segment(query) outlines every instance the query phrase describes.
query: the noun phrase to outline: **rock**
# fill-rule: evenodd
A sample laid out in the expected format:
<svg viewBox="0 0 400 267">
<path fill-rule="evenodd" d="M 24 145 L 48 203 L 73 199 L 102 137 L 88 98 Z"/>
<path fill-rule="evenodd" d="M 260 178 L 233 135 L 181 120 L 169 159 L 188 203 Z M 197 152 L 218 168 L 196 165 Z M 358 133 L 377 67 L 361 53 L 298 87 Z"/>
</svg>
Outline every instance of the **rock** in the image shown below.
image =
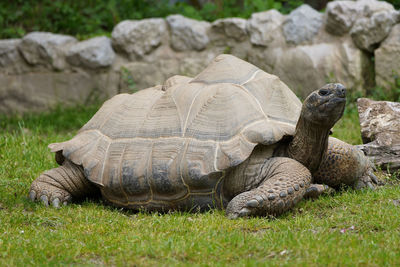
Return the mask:
<svg viewBox="0 0 400 267">
<path fill-rule="evenodd" d="M 253 13 L 247 23 L 247 29 L 250 35 L 250 42 L 255 45 L 268 47 L 271 44 L 276 40 L 280 41 L 284 39 L 282 33 L 281 26 L 283 22 L 285 17 L 280 13 L 273 9 L 268 11 L 263 12 Z"/>
<path fill-rule="evenodd" d="M 287 42 L 293 44 L 299 44 L 312 41 L 313 37 L 318 33 L 323 23 L 323 15 L 308 5 L 304 4 L 291 12 L 283 23 L 283 32 Z"/>
<path fill-rule="evenodd" d="M 388 89 L 391 89 L 394 85 L 400 81 L 400 24 L 396 24 L 392 29 L 389 35 L 381 44 L 379 48 L 375 50 L 375 62 L 376 82 L 378 86 Z"/>
<path fill-rule="evenodd" d="M 141 58 L 150 53 L 162 44 L 163 37 L 167 30 L 165 19 L 153 18 L 152 19 L 134 20 L 126 20 L 121 22 L 115 26 L 112 32 L 112 42 L 113 46 L 116 50 L 127 54 L 132 59 L 136 57 Z"/>
<path fill-rule="evenodd" d="M 370 18 L 361 18 L 356 21 L 350 32 L 354 42 L 359 48 L 367 51 L 372 52 L 377 48 L 382 40 L 387 37 L 392 27 L 395 23 L 397 19 L 397 12 L 391 11 L 392 12 L 384 11 L 374 13 Z"/>
<path fill-rule="evenodd" d="M 16 75 L 10 75 L 0 74 L 0 108 L 0 113 L 7 114 L 47 110 L 57 104 L 69 105 L 84 104 L 94 100 L 101 100 L 109 98 L 117 93 L 117 86 L 111 72 L 105 73 L 87 74 L 89 73 L 81 72 L 39 72 Z"/>
<path fill-rule="evenodd" d="M 106 37 L 96 37 L 91 39 L 77 43 L 71 46 L 67 53 L 67 60 L 71 65 L 85 67 L 89 68 L 94 69 L 101 67 L 106 67 L 110 66 L 114 62 L 115 54 L 111 46 L 111 40 Z"/>
<path fill-rule="evenodd" d="M 395 10 L 392 5 L 388 3 L 383 1 L 369 0 L 361 0 L 359 1 L 332 1 L 327 4 L 326 13 L 326 24 L 325 28 L 327 32 L 336 35 L 342 35 L 350 31 L 355 21 L 361 18 L 367 17 L 371 17 L 373 13 L 382 12 L 391 12 Z"/>
<path fill-rule="evenodd" d="M 163 84 L 165 80 L 169 77 L 178 73 L 179 72 L 178 67 L 179 64 L 177 60 L 171 59 L 166 59 L 155 62 L 133 62 L 122 65 L 120 69 L 120 76 L 119 87 L 121 92 L 133 92 L 158 85 Z"/>
<path fill-rule="evenodd" d="M 22 39 L 6 39 L 4 40 L 0 40 L 0 66 L 2 67 L 6 67 L 19 61 L 20 57 L 18 49 L 18 45 L 20 44 L 21 40 Z"/>
<path fill-rule="evenodd" d="M 327 32 L 336 35 L 342 35 L 349 32 L 354 23 L 356 16 L 360 10 L 358 10 L 357 2 L 353 1 L 332 1 L 327 4 L 326 11 L 326 24 L 325 28 Z"/>
<path fill-rule="evenodd" d="M 212 51 L 205 51 L 200 54 L 198 53 L 194 54 L 194 53 L 188 55 L 182 58 L 179 63 L 179 74 L 185 76 L 194 77 L 204 70 L 205 67 L 208 66 L 219 53 L 215 53 Z"/>
<path fill-rule="evenodd" d="M 171 15 L 166 18 L 169 25 L 171 32 L 171 42 L 170 44 L 173 49 L 177 51 L 194 50 L 200 51 L 206 48 L 209 42 L 208 31 L 210 27 L 210 23 L 202 21 L 199 21 L 187 18 L 181 15 Z"/>
<path fill-rule="evenodd" d="M 370 60 L 367 55 L 355 47 L 350 38 L 342 42 L 332 43 L 322 43 L 311 45 L 304 45 L 293 47 L 272 47 L 266 50 L 255 50 L 249 51 L 248 61 L 270 73 L 278 76 L 283 81 L 298 95 L 304 98 L 310 93 L 328 82 L 340 82 L 346 85 L 346 87 L 355 90 L 362 90 L 365 85 L 365 77 L 373 75 L 373 73 L 365 73 L 370 66 Z"/>
<path fill-rule="evenodd" d="M 225 19 L 219 19 L 215 21 L 211 24 L 211 30 L 216 33 L 222 35 L 221 39 L 222 38 L 226 39 L 227 37 L 235 40 L 239 42 L 243 41 L 248 37 L 246 28 L 247 20 L 240 18 L 227 18 Z"/>
<path fill-rule="evenodd" d="M 394 171 L 400 168 L 400 103 L 384 101 L 375 101 L 361 97 L 357 102 L 361 129 L 361 133 L 364 145 L 357 146 L 379 166 L 384 170 L 389 169 L 390 171 Z"/>
<path fill-rule="evenodd" d="M 200 73 L 216 56 L 216 54 L 208 51 L 202 52 L 188 52 L 176 58 L 164 58 L 154 62 L 139 61 L 122 64 L 120 68 L 120 81 L 119 83 L 120 91 L 125 92 L 132 92 L 162 84 L 169 78 L 177 74 L 186 76 L 193 77 Z"/>
<path fill-rule="evenodd" d="M 18 48 L 27 62 L 32 65 L 43 65 L 47 67 L 51 67 L 57 70 L 61 70 L 65 68 L 65 61 L 64 57 L 65 51 L 65 46 L 78 42 L 74 37 L 70 36 L 45 32 L 33 32 L 24 36 Z"/>
</svg>

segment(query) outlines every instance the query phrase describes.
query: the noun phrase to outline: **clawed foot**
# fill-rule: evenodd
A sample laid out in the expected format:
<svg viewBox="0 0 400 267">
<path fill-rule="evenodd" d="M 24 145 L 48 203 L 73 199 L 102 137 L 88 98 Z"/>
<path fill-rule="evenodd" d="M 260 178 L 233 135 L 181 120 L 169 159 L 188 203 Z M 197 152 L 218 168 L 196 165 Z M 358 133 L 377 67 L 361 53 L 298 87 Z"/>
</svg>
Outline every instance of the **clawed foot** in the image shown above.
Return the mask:
<svg viewBox="0 0 400 267">
<path fill-rule="evenodd" d="M 304 196 L 306 198 L 313 198 L 313 199 L 317 198 L 321 195 L 325 193 L 332 192 L 334 189 L 326 185 L 320 184 L 310 184 L 310 185 L 306 190 L 306 192 Z"/>
<path fill-rule="evenodd" d="M 263 216 L 268 214 L 273 215 L 278 215 L 289 209 L 302 199 L 304 193 L 303 182 L 301 186 L 290 187 L 286 190 L 281 190 L 279 191 L 271 189 L 265 190 L 253 190 L 242 193 L 233 198 L 228 204 L 226 211 L 228 218 L 233 219 L 250 216 Z M 301 190 L 303 193 L 300 193 Z"/>
<path fill-rule="evenodd" d="M 374 175 L 372 168 L 371 168 L 357 181 L 354 187 L 354 188 L 358 190 L 358 189 L 369 188 L 373 190 L 379 185 L 380 185 L 384 184 Z"/>
<path fill-rule="evenodd" d="M 66 191 L 55 186 L 44 182 L 39 178 L 34 181 L 31 186 L 29 194 L 30 201 L 39 201 L 46 206 L 52 205 L 53 207 L 58 208 L 62 205 L 66 205 L 70 202 L 72 198 L 70 194 Z"/>
<path fill-rule="evenodd" d="M 239 218 L 240 217 L 244 217 L 248 216 L 255 215 L 262 209 L 265 203 L 265 201 L 263 197 L 258 195 L 252 195 L 251 192 L 245 192 L 241 194 L 240 194 L 231 200 L 228 205 L 227 210 L 227 214 L 228 218 L 233 219 Z"/>
</svg>

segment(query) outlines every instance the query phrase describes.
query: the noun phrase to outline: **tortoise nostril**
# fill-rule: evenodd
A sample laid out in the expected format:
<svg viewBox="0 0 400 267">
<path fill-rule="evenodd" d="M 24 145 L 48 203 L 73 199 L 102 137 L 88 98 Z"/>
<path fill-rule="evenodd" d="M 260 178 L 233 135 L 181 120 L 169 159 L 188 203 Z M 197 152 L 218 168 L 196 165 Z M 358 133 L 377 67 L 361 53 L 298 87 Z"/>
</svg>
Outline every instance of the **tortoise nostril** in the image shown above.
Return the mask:
<svg viewBox="0 0 400 267">
<path fill-rule="evenodd" d="M 344 97 L 346 96 L 346 89 L 345 88 L 341 88 L 339 91 L 339 96 Z"/>
</svg>

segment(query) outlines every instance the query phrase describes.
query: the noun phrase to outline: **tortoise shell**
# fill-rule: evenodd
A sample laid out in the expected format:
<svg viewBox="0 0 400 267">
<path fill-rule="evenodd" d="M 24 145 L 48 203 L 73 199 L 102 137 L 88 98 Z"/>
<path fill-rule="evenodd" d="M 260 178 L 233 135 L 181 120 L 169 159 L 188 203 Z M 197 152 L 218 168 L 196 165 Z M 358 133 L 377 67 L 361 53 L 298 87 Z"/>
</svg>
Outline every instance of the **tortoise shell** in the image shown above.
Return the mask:
<svg viewBox="0 0 400 267">
<path fill-rule="evenodd" d="M 104 197 L 115 204 L 123 206 L 138 207 L 159 203 L 175 203 L 194 196 L 208 196 L 214 194 L 224 175 L 224 171 L 239 164 L 248 158 L 257 144 L 269 145 L 276 143 L 286 135 L 293 135 L 301 108 L 301 103 L 295 95 L 278 77 L 269 74 L 250 64 L 231 55 L 220 55 L 202 72 L 195 78 L 175 76 L 166 81 L 164 86 L 157 86 L 143 90 L 133 94 L 119 94 L 107 101 L 103 105 L 90 121 L 83 126 L 75 137 L 68 141 L 49 145 L 53 152 L 60 152 L 66 158 L 83 167 L 86 177 L 100 187 Z"/>
</svg>

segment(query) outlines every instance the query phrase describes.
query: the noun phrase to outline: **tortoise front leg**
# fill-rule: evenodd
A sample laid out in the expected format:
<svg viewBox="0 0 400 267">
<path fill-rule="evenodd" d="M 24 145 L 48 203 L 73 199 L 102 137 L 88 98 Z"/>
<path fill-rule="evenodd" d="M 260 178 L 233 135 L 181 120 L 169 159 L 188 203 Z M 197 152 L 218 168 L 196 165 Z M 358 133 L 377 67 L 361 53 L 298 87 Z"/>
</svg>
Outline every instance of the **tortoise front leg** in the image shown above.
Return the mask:
<svg viewBox="0 0 400 267">
<path fill-rule="evenodd" d="M 66 204 L 72 200 L 72 198 L 76 199 L 96 193 L 98 190 L 95 186 L 88 181 L 84 175 L 82 167 L 75 164 L 66 159 L 60 167 L 46 171 L 35 180 L 33 182 L 31 186 L 29 196 L 32 201 L 39 200 L 47 206 L 51 203 L 55 207 L 59 207 L 60 203 Z"/>
<path fill-rule="evenodd" d="M 260 173 L 261 177 L 259 186 L 253 189 L 239 194 L 232 199 L 228 204 L 226 211 L 228 218 L 234 218 L 253 215 L 278 215 L 290 209 L 300 201 L 304 196 L 311 182 L 311 175 L 308 169 L 298 162 L 289 158 L 276 157 L 266 160 L 261 168 L 262 172 Z"/>
</svg>

